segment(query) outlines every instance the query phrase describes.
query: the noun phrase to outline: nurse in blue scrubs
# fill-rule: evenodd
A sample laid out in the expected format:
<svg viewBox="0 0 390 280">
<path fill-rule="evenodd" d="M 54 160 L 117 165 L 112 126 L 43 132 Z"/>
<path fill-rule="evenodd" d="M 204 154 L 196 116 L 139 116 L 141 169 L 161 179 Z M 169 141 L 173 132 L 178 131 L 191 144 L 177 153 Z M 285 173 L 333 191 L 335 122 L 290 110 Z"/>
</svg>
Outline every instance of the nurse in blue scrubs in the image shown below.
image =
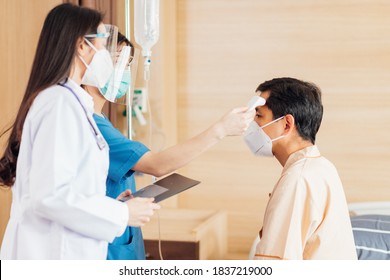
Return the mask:
<svg viewBox="0 0 390 280">
<path fill-rule="evenodd" d="M 139 142 L 130 140 L 121 134 L 102 113 L 102 109 L 106 101 L 107 101 L 97 88 L 89 86 L 83 86 L 94 99 L 94 118 L 102 134 L 109 146 L 109 157 L 110 161 L 107 182 L 107 195 L 115 199 L 126 191 L 128 195 L 136 190 L 134 178 L 134 172 L 138 171 L 147 174 L 159 177 L 166 175 L 182 167 L 214 145 L 226 136 L 242 135 L 254 117 L 255 111 L 251 112 L 246 112 L 246 107 L 235 108 L 223 116 L 220 120 L 213 124 L 203 132 L 183 143 L 171 147 L 159 152 L 150 151 L 146 146 Z M 130 259 L 135 260 L 145 259 L 144 242 L 142 236 L 141 229 L 136 227 L 128 227 L 122 236 L 116 238 L 109 246 L 107 259 L 114 260 Z M 122 34 L 118 33 L 118 46 L 119 52 L 122 46 L 133 46 Z"/>
<path fill-rule="evenodd" d="M 123 136 L 120 131 L 113 127 L 109 120 L 104 116 L 94 114 L 94 118 L 102 134 L 109 146 L 109 169 L 106 183 L 107 187 L 106 191 L 106 195 L 113 198 L 117 198 L 124 192 L 128 190 L 132 192 L 136 192 L 134 177 L 134 173 L 133 166 L 150 150 L 140 142 L 130 140 Z M 113 260 L 126 259 L 132 259 L 134 260 L 145 259 L 144 244 L 140 227 L 128 227 L 122 236 L 115 238 L 113 242 L 109 244 L 107 259 Z"/>
</svg>

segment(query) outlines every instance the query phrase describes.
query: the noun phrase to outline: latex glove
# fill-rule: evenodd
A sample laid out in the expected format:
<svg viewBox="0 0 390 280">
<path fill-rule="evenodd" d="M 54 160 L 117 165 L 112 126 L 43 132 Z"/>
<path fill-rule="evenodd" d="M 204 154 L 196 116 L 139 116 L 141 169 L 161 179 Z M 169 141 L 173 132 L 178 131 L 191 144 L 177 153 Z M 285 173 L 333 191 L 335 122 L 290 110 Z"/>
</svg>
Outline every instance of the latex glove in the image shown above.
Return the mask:
<svg viewBox="0 0 390 280">
<path fill-rule="evenodd" d="M 218 135 L 220 139 L 226 136 L 234 136 L 243 135 L 250 123 L 254 118 L 256 112 L 253 110 L 247 112 L 248 107 L 238 107 L 233 109 L 223 116 L 216 124 Z"/>
</svg>

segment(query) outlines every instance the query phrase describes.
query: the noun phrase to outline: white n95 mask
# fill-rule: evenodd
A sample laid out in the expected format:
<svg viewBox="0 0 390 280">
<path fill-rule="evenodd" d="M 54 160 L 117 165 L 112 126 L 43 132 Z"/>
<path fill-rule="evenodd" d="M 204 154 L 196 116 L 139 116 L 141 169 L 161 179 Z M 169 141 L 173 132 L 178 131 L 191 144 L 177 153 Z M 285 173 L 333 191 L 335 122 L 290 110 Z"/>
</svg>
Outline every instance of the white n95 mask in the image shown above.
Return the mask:
<svg viewBox="0 0 390 280">
<path fill-rule="evenodd" d="M 272 146 L 272 142 L 285 137 L 285 135 L 280 136 L 274 139 L 272 139 L 264 132 L 263 128 L 284 118 L 284 116 L 265 124 L 261 127 L 254 121 L 251 122 L 249 126 L 244 135 L 244 139 L 251 152 L 256 156 L 273 157 Z"/>
<path fill-rule="evenodd" d="M 96 87 L 100 89 L 104 87 L 111 76 L 113 72 L 114 68 L 112 59 L 110 54 L 108 50 L 104 48 L 99 50 L 97 50 L 86 38 L 85 40 L 89 46 L 95 50 L 95 53 L 90 64 L 89 65 L 84 61 L 82 57 L 80 57 L 81 60 L 87 68 L 85 73 L 81 81 L 81 84 L 88 85 Z"/>
</svg>

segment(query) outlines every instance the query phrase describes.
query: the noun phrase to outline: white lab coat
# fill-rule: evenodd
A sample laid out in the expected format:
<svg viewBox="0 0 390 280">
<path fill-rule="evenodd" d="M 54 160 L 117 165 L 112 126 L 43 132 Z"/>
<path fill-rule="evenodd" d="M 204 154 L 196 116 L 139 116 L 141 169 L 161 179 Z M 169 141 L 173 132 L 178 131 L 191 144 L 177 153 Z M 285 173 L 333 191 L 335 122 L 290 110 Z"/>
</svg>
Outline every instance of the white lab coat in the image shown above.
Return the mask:
<svg viewBox="0 0 390 280">
<path fill-rule="evenodd" d="M 90 124 L 80 102 L 86 108 L 92 122 L 93 104 L 92 98 L 75 82 L 68 80 L 67 85 L 72 88 L 79 98 L 80 103 L 69 90 L 59 85 L 53 86 L 41 92 L 34 101 L 25 120 L 17 165 L 16 180 L 13 188 L 13 200 L 10 218 L 1 248 L 1 259 L 106 259 L 108 243 L 124 232 L 128 218 L 127 205 L 106 196 L 106 179 L 109 163 L 107 143 L 105 149 L 100 150 Z"/>
</svg>

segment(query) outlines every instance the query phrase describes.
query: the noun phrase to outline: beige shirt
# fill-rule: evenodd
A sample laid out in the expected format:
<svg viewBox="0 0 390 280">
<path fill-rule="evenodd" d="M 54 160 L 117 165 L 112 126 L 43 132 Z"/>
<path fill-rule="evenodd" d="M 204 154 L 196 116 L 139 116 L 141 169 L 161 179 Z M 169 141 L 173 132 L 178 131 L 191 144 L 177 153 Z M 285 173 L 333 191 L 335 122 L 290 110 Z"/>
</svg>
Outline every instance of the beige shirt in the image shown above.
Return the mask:
<svg viewBox="0 0 390 280">
<path fill-rule="evenodd" d="M 261 239 L 256 248 L 255 259 L 345 259 L 356 260 L 357 258 L 347 204 L 341 181 L 333 164 L 321 156 L 316 146 L 311 146 L 290 155 L 285 165 L 280 178 L 272 192 L 265 213 Z"/>
</svg>

